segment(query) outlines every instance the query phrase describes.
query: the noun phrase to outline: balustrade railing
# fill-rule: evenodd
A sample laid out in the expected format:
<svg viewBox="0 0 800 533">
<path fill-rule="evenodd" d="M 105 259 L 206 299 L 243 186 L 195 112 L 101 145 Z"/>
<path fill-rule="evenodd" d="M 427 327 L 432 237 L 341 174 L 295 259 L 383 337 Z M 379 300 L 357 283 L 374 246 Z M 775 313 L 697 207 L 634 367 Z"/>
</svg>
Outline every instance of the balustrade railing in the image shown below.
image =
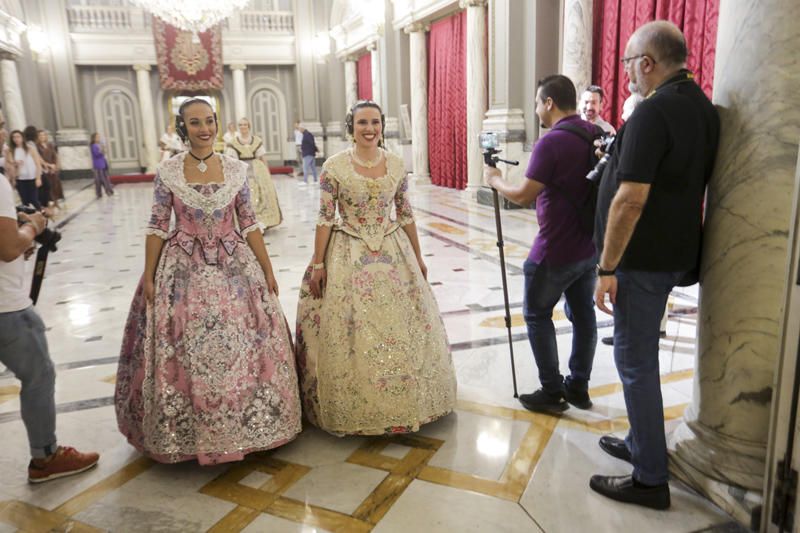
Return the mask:
<svg viewBox="0 0 800 533">
<path fill-rule="evenodd" d="M 130 6 L 96 6 L 71 6 L 67 8 L 70 31 L 78 33 L 97 33 L 127 31 L 148 31 L 151 26 L 151 15 L 141 8 Z M 258 11 L 246 10 L 235 13 L 222 23 L 223 30 L 233 32 L 283 34 L 292 34 L 294 30 L 293 13 L 288 11 Z"/>
</svg>

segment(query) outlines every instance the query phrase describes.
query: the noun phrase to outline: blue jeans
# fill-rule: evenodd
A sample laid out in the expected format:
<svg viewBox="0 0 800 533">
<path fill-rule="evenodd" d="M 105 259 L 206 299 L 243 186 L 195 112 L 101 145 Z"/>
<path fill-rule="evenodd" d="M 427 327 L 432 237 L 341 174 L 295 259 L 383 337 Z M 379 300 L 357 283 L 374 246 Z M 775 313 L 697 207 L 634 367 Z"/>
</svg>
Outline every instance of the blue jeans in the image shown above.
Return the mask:
<svg viewBox="0 0 800 533">
<path fill-rule="evenodd" d="M 659 337 L 660 324 L 668 297 L 672 289 L 683 276 L 685 272 L 651 272 L 628 270 L 617 270 L 618 286 L 614 311 L 614 358 L 623 387 L 624 395 L 630 426 L 626 441 L 632 457 L 634 479 L 649 486 L 668 482 L 668 465 L 659 369 Z"/>
<path fill-rule="evenodd" d="M 597 341 L 596 320 L 593 302 L 593 295 L 596 281 L 595 257 L 561 266 L 538 264 L 528 259 L 524 264 L 525 288 L 523 312 L 533 353 L 539 372 L 539 379 L 543 389 L 552 394 L 563 394 L 565 385 L 576 390 L 587 390 Z M 569 361 L 570 375 L 566 379 L 560 374 L 555 330 L 552 319 L 552 311 L 563 294 L 566 300 L 565 311 L 567 317 L 573 325 L 572 349 Z"/>
<path fill-rule="evenodd" d="M 31 306 L 21 311 L 0 313 L 0 362 L 7 366 L 21 382 L 20 402 L 22 419 L 26 429 L 32 456 L 36 458 L 44 458 L 56 451 L 54 385 L 55 387 L 55 371 L 49 355 L 45 333 L 45 326 L 35 309 Z"/>
<path fill-rule="evenodd" d="M 314 182 L 318 182 L 317 171 L 315 161 L 315 157 L 312 155 L 304 155 L 302 159 L 303 159 L 303 166 L 304 182 L 308 184 L 308 176 L 313 175 Z"/>
</svg>

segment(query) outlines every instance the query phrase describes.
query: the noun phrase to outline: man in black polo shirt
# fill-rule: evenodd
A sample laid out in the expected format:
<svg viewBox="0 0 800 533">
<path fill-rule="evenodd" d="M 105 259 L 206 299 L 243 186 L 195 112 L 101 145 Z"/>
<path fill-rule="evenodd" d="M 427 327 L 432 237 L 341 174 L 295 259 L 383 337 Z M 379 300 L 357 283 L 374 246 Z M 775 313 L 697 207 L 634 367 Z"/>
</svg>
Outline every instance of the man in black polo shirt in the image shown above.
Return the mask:
<svg viewBox="0 0 800 533">
<path fill-rule="evenodd" d="M 630 428 L 625 440 L 606 435 L 600 439 L 600 447 L 613 456 L 631 462 L 634 468 L 630 476 L 593 476 L 590 483 L 592 489 L 612 499 L 664 510 L 670 506 L 666 444 L 659 372 L 659 325 L 671 289 L 696 270 L 701 252 L 702 203 L 706 184 L 711 173 L 718 145 L 719 119 L 716 110 L 685 68 L 687 52 L 684 36 L 676 26 L 666 21 L 655 21 L 640 27 L 629 39 L 622 62 L 630 81 L 630 91 L 646 97 L 618 133 L 614 150 L 599 191 L 596 240 L 600 254 L 595 302 L 602 311 L 612 314 L 606 304 L 606 294 L 613 305 L 614 326 L 614 356 L 623 387 Z"/>
</svg>

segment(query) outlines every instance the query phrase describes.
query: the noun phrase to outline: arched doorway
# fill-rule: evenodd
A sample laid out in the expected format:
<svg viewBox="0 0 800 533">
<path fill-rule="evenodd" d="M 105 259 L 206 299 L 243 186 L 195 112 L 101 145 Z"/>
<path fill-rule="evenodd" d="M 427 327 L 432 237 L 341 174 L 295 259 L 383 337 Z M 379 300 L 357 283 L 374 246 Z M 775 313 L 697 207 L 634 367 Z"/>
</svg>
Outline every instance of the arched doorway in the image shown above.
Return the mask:
<svg viewBox="0 0 800 533">
<path fill-rule="evenodd" d="M 98 95 L 95 104 L 95 120 L 97 131 L 104 136 L 106 144 L 106 155 L 110 167 L 117 169 L 136 169 L 140 168 L 139 148 L 141 144 L 136 109 L 136 105 L 132 96 L 122 89 L 112 88 Z"/>
<path fill-rule="evenodd" d="M 285 116 L 285 107 L 282 103 L 282 97 L 274 90 L 270 88 L 259 88 L 252 95 L 251 99 L 252 121 L 254 133 L 262 138 L 268 159 L 273 161 L 278 160 L 283 160 L 283 150 L 284 138 L 287 134 L 287 128 Z"/>
</svg>

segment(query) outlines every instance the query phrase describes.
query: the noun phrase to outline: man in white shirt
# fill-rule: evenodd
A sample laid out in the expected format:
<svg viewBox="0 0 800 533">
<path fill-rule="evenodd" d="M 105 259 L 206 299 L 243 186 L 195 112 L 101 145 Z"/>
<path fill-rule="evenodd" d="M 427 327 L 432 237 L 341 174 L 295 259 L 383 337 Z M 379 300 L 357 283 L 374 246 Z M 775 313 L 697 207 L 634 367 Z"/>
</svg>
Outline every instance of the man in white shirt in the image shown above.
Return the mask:
<svg viewBox="0 0 800 533">
<path fill-rule="evenodd" d="M 31 483 L 38 483 L 82 472 L 95 466 L 99 458 L 98 453 L 80 453 L 72 447 L 58 446 L 55 433 L 55 402 L 54 398 L 55 372 L 48 350 L 44 324 L 34 308 L 26 289 L 24 256 L 32 250 L 34 238 L 43 232 L 47 224 L 43 214 L 19 215 L 20 226 L 14 203 L 13 191 L 6 177 L 0 173 L 0 362 L 13 372 L 22 385 L 20 394 L 21 416 L 27 432 L 32 457 L 28 467 L 28 478 Z"/>
<path fill-rule="evenodd" d="M 603 107 L 604 93 L 602 88 L 596 85 L 589 85 L 582 94 L 580 104 L 581 117 L 585 120 L 590 122 L 600 127 L 606 132 L 612 135 L 616 134 L 615 128 L 600 116 Z"/>
</svg>

